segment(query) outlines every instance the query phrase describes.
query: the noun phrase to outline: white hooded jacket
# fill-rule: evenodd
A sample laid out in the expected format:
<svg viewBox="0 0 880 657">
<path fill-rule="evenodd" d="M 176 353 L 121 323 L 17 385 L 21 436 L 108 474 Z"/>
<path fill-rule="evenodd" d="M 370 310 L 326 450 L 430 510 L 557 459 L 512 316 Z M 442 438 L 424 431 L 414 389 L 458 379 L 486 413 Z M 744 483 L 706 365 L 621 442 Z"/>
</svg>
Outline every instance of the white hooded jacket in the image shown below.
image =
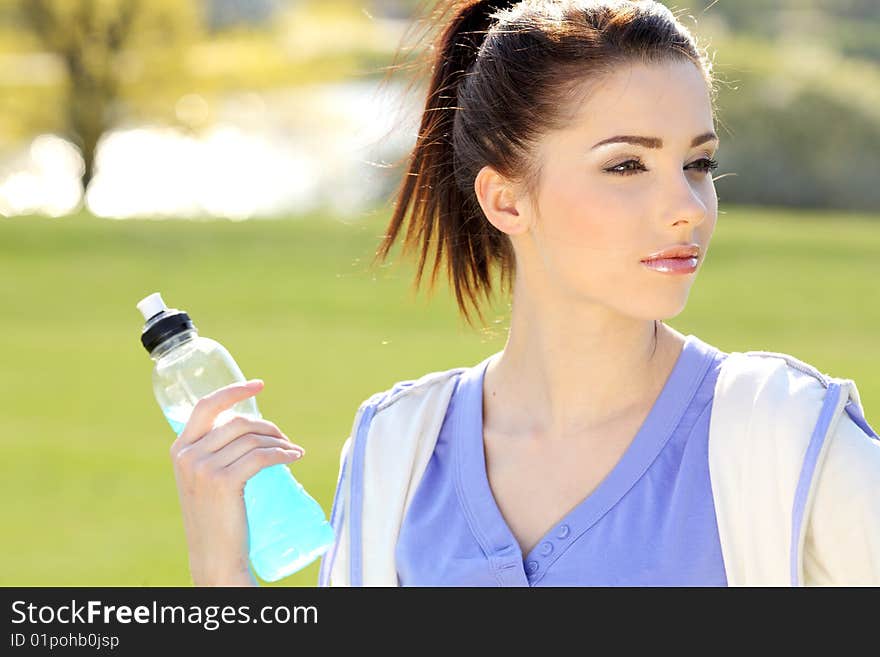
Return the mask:
<svg viewBox="0 0 880 657">
<path fill-rule="evenodd" d="M 788 354 L 762 351 L 732 352 L 723 361 L 715 387 L 709 430 L 709 471 L 726 577 L 730 586 L 837 585 L 880 585 L 880 438 L 866 422 L 855 381 L 828 376 Z M 336 541 L 322 559 L 318 586 L 398 586 L 395 549 L 403 519 L 431 456 L 455 385 L 456 375 L 466 369 L 461 367 L 428 374 L 373 395 L 358 407 L 350 437 L 344 442 L 330 521 L 336 533 Z"/>
</svg>

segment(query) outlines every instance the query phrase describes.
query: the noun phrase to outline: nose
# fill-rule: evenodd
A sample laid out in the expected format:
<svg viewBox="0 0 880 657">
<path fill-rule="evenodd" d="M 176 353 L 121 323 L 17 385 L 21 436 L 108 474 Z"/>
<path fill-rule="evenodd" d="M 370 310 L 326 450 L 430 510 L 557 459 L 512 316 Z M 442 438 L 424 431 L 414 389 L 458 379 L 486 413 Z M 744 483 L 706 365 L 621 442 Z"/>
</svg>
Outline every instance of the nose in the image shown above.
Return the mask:
<svg viewBox="0 0 880 657">
<path fill-rule="evenodd" d="M 704 198 L 707 193 L 714 193 L 714 187 L 708 191 L 702 183 L 696 183 L 685 174 L 681 174 L 676 185 L 677 194 L 674 198 L 671 214 L 673 225 L 678 225 L 684 221 L 698 227 L 708 216 L 708 199 Z"/>
</svg>

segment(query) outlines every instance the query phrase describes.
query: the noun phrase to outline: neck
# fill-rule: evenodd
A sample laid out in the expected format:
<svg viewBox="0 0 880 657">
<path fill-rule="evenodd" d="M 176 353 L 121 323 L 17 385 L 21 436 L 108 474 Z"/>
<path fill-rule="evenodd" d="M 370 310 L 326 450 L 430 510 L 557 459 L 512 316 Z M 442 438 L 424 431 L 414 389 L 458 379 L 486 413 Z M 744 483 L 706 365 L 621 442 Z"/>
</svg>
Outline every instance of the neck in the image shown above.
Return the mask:
<svg viewBox="0 0 880 657">
<path fill-rule="evenodd" d="M 508 340 L 503 350 L 488 364 L 484 382 L 484 426 L 497 434 L 543 436 L 555 440 L 590 432 L 601 432 L 602 428 L 653 405 L 681 352 L 685 337 L 660 321 L 636 319 L 612 312 L 606 307 L 590 307 L 577 312 L 529 306 L 527 312 L 517 312 L 515 296 Z"/>
</svg>

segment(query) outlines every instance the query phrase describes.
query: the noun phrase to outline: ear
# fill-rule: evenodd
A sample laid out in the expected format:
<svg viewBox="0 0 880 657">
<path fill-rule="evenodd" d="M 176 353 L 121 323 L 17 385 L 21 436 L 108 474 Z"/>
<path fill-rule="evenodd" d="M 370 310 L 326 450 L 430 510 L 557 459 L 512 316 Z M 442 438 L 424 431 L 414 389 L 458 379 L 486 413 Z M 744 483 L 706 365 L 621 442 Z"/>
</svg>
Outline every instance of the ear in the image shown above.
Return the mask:
<svg viewBox="0 0 880 657">
<path fill-rule="evenodd" d="M 502 232 L 511 235 L 525 233 L 529 228 L 529 219 L 527 214 L 521 211 L 522 204 L 520 200 L 516 186 L 487 164 L 478 172 L 474 184 L 474 188 L 477 199 L 486 217 L 492 225 Z"/>
</svg>

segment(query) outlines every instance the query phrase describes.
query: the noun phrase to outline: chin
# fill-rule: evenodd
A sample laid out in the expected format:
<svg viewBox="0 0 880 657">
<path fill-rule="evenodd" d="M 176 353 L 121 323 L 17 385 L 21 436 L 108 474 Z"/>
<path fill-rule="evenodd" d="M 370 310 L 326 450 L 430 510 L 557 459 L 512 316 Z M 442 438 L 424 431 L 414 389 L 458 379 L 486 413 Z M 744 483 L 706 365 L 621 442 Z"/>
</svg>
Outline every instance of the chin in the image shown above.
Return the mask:
<svg viewBox="0 0 880 657">
<path fill-rule="evenodd" d="M 660 320 L 666 321 L 675 317 L 682 313 L 686 307 L 687 297 L 682 298 L 671 299 L 667 302 L 663 304 L 663 299 L 653 299 L 645 304 L 637 316 L 647 321 Z"/>
</svg>

